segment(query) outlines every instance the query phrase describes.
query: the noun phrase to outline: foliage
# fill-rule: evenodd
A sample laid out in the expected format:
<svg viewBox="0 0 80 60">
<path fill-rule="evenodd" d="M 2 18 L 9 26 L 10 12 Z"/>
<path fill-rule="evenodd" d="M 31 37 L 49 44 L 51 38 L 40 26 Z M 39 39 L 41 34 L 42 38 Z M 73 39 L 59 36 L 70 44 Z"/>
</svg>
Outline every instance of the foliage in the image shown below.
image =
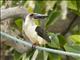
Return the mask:
<svg viewBox="0 0 80 60">
<path fill-rule="evenodd" d="M 47 27 L 55 23 L 57 19 L 56 18 L 61 14 L 57 11 L 52 11 L 49 15 L 48 19 L 46 23 L 46 28 L 49 28 Z M 53 23 L 53 21 L 54 21 L 54 22 Z"/>
<path fill-rule="evenodd" d="M 79 43 L 80 45 L 80 35 L 71 35 L 73 36 L 69 36 L 69 39 L 76 43 Z"/>
<path fill-rule="evenodd" d="M 69 7 L 72 11 L 80 16 L 80 1 L 78 0 L 76 0 L 72 1 L 74 0 L 69 0 L 68 3 L 68 9 Z"/>
<path fill-rule="evenodd" d="M 44 14 L 48 14 L 47 20 L 45 22 L 45 28 L 49 28 L 50 25 L 54 25 L 54 24 L 57 20 L 58 17 L 61 16 L 61 12 L 60 6 L 59 6 L 62 1 L 60 0 L 61 1 L 55 0 L 55 3 L 54 2 L 54 1 L 39 1 L 37 0 L 32 2 L 36 2 L 34 3 L 35 7 L 36 8 L 31 7 L 27 4 L 29 4 L 29 2 L 25 0 L 22 0 L 22 4 L 21 5 L 25 6 L 26 4 L 26 10 L 27 8 L 28 12 L 32 13 L 32 12 Z M 51 38 L 51 43 L 48 43 L 48 46 L 45 46 L 53 49 L 56 49 L 68 51 L 78 53 L 80 53 L 80 31 L 79 34 L 77 32 L 76 35 L 71 35 L 68 37 L 66 37 L 65 39 L 65 37 L 57 33 L 52 33 L 50 32 L 48 33 Z M 38 59 L 43 60 L 62 60 L 63 59 L 62 55 L 54 54 L 46 52 L 42 51 L 44 52 L 41 51 L 38 51 L 38 56 L 37 54 L 36 60 L 40 60 Z M 79 1 L 76 0 L 72 1 L 74 0 L 69 0 L 67 4 L 68 4 L 67 10 L 68 9 L 69 9 L 74 13 L 75 13 L 80 16 L 80 1 L 78 0 Z M 33 54 L 27 55 L 27 53 L 22 54 L 15 52 L 17 53 L 13 52 L 14 54 L 14 60 L 28 60 L 32 59 L 32 55 L 33 56 L 35 51 L 31 52 Z M 22 28 L 22 21 L 19 17 L 19 19 L 16 19 L 15 23 L 19 30 L 20 32 Z M 46 7 L 50 7 L 50 3 L 47 2 L 51 2 L 55 4 L 54 5 L 49 9 L 51 10 L 46 10 Z M 16 6 L 18 2 L 21 2 L 18 0 L 14 1 L 12 1 L 12 5 L 15 6 Z M 0 7 L 2 5 L 3 7 L 4 3 L 4 0 L 0 1 L 1 2 Z M 79 58 L 73 57 L 75 60 L 79 60 Z M 48 3 L 49 5 L 49 6 L 45 4 Z M 40 24 L 38 22 L 35 23 Z M 68 38 L 68 40 L 66 39 L 67 38 Z M 58 10 L 59 8 L 60 10 Z M 78 29 L 77 31 L 79 31 Z M 76 33 L 76 30 L 75 31 Z"/>
</svg>

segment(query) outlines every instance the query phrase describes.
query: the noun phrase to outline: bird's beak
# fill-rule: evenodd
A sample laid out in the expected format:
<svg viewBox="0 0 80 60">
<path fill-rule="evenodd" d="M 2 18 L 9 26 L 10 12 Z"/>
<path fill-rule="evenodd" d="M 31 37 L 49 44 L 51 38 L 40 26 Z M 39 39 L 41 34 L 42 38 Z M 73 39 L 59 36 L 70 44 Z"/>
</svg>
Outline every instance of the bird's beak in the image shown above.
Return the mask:
<svg viewBox="0 0 80 60">
<path fill-rule="evenodd" d="M 37 19 L 43 19 L 47 18 L 47 15 L 40 14 L 34 13 L 34 18 Z"/>
</svg>

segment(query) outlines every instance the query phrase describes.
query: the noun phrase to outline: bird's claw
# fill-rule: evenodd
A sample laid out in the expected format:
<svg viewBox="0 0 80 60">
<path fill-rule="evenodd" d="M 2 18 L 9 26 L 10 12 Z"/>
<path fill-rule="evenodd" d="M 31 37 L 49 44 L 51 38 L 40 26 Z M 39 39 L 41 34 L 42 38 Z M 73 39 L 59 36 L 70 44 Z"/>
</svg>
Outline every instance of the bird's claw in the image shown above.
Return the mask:
<svg viewBox="0 0 80 60">
<path fill-rule="evenodd" d="M 32 44 L 32 48 L 35 49 L 36 45 L 37 44 Z"/>
</svg>

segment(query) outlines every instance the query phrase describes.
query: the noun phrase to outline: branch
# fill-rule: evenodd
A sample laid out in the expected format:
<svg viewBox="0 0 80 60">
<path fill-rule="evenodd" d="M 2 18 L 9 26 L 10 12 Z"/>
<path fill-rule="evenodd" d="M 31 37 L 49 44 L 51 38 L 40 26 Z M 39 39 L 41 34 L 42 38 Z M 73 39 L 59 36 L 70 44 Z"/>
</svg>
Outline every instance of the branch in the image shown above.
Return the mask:
<svg viewBox="0 0 80 60">
<path fill-rule="evenodd" d="M 2 37 L 0 33 L 0 35 L 1 39 L 0 40 L 1 40 L 0 43 L 0 44 L 4 44 L 4 45 L 13 47 L 16 51 L 20 53 L 29 52 L 31 49 L 31 47 L 26 46 L 23 44 L 21 44 L 17 42 L 16 41 L 9 38 L 5 38 L 3 35 Z M 13 32 L 12 31 L 13 34 L 8 33 L 8 34 L 17 38 L 21 39 L 23 38 L 21 38 L 16 34 Z M 26 41 L 30 43 L 32 42 L 29 42 L 27 38 L 26 39 L 25 43 Z M 6 33 L 7 33 L 7 32 L 6 31 Z"/>
<path fill-rule="evenodd" d="M 76 16 L 72 18 L 74 19 L 71 21 L 66 29 L 63 34 L 64 35 L 68 33 L 71 27 L 78 17 L 78 15 L 74 15 Z"/>
<path fill-rule="evenodd" d="M 65 55 L 77 57 L 80 57 L 80 54 L 69 52 L 62 51 L 53 49 L 43 47 L 35 46 L 36 49 L 41 50 L 42 50 L 54 53 Z M 0 35 L 7 38 L 15 41 L 26 46 L 32 47 L 32 44 L 29 43 L 24 41 L 11 36 L 12 35 L 9 35 L 3 32 L 0 32 Z"/>
<path fill-rule="evenodd" d="M 0 8 L 1 13 L 0 16 L 1 20 L 5 20 L 6 19 L 14 16 L 21 17 L 25 15 L 26 13 L 27 15 L 27 12 L 25 8 L 23 7 L 11 7 L 13 8 L 1 9 Z"/>
</svg>

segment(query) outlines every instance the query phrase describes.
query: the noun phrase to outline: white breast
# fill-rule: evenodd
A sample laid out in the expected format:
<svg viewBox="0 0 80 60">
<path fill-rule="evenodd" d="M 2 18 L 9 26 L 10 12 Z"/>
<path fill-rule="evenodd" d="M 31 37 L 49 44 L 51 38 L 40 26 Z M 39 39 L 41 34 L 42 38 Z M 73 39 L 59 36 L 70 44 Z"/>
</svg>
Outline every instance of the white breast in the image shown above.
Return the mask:
<svg viewBox="0 0 80 60">
<path fill-rule="evenodd" d="M 41 44 L 41 45 L 47 43 L 44 39 L 39 36 L 38 35 L 36 31 L 35 30 L 37 26 L 36 24 L 29 20 L 27 20 L 27 22 L 23 24 L 23 29 L 26 35 L 31 41 L 34 45 L 34 43 Z"/>
</svg>

